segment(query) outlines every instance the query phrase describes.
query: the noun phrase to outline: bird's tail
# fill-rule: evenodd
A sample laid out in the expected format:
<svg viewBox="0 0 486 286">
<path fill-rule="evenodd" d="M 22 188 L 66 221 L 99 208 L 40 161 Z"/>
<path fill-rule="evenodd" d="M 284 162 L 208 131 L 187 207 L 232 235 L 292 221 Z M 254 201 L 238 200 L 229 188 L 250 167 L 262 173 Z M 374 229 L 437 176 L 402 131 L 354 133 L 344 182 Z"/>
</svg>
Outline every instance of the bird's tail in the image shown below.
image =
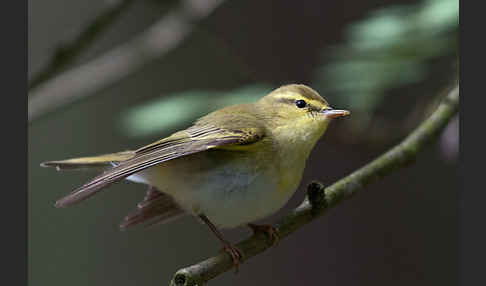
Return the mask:
<svg viewBox="0 0 486 286">
<path fill-rule="evenodd" d="M 120 152 L 95 156 L 75 158 L 65 160 L 53 161 L 49 161 L 39 164 L 43 167 L 54 167 L 58 170 L 73 170 L 89 168 L 98 167 L 108 166 L 113 165 L 131 158 L 135 155 L 135 151 L 124 151 Z"/>
<path fill-rule="evenodd" d="M 137 209 L 125 217 L 123 221 L 120 224 L 120 229 L 124 230 L 129 227 L 140 224 L 144 224 L 147 226 L 152 226 L 157 224 L 166 223 L 174 219 L 179 217 L 185 213 L 170 196 L 159 191 L 154 186 L 150 186 L 143 201 L 137 205 Z"/>
<path fill-rule="evenodd" d="M 151 226 L 156 224 L 165 223 L 182 215 L 185 213 L 171 197 L 159 191 L 154 186 L 150 186 L 143 201 L 137 205 L 137 209 L 125 217 L 119 226 L 123 230 L 134 225 L 143 224 L 147 226 Z M 50 161 L 41 163 L 41 167 L 54 167 L 58 170 L 74 170 L 97 167 L 112 166 L 124 161 L 130 159 L 135 155 L 135 151 L 123 151 L 123 152 L 87 157 L 75 158 L 57 161 Z M 85 196 L 82 200 L 86 198 Z"/>
</svg>

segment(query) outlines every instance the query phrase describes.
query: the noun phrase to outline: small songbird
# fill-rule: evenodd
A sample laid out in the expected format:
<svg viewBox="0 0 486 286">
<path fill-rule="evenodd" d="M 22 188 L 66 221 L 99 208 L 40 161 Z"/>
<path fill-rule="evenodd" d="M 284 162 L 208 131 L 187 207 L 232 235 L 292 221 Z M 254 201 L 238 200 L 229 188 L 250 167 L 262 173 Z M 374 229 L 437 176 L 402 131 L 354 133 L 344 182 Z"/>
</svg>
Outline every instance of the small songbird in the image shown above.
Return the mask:
<svg viewBox="0 0 486 286">
<path fill-rule="evenodd" d="M 254 103 L 229 106 L 213 112 L 199 119 L 190 127 L 136 150 L 96 156 L 45 162 L 40 166 L 53 166 L 58 170 L 105 166 L 105 171 L 56 202 L 55 207 L 67 207 L 86 199 L 113 183 L 125 179 L 150 186 L 145 197 L 134 212 L 125 217 L 120 226 L 124 228 L 141 223 L 161 223 L 188 213 L 205 222 L 222 243 L 225 251 L 231 256 L 236 268 L 241 260 L 241 252 L 222 237 L 219 228 L 230 228 L 247 225 L 255 231 L 265 231 L 274 241 L 278 241 L 278 233 L 271 225 L 257 225 L 252 223 L 274 213 L 284 206 L 296 190 L 301 180 L 307 159 L 316 143 L 326 130 L 331 119 L 351 114 L 347 111 L 334 109 L 315 91 L 306 85 L 292 84 L 280 87 Z"/>
</svg>

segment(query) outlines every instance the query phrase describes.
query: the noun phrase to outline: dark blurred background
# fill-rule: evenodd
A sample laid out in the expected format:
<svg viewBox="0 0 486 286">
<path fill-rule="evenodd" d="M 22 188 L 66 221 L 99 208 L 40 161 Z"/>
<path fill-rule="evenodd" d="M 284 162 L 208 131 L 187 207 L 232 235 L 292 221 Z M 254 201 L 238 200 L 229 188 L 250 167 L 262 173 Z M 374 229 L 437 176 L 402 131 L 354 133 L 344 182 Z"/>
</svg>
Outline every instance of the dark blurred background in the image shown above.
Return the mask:
<svg viewBox="0 0 486 286">
<path fill-rule="evenodd" d="M 440 97 L 456 80 L 458 67 L 458 0 L 388 1 L 224 1 L 204 0 L 84 1 L 45 0 L 29 2 L 29 215 L 29 279 L 31 285 L 167 285 L 175 271 L 213 255 L 220 249 L 219 243 L 206 227 L 189 216 L 152 230 L 136 229 L 120 232 L 117 224 L 144 196 L 144 186 L 123 181 L 79 205 L 65 209 L 54 209 L 53 202 L 93 176 L 96 172 L 60 172 L 39 167 L 39 162 L 137 148 L 187 126 L 198 116 L 225 105 L 254 100 L 282 84 L 305 83 L 319 91 L 333 106 L 351 110 L 353 116 L 334 122 L 311 154 L 300 189 L 283 210 L 265 221 L 271 222 L 299 204 L 304 197 L 305 184 L 317 179 L 328 185 L 365 164 L 398 142 L 432 111 Z M 284 240 L 279 245 L 243 264 L 238 275 L 229 272 L 211 281 L 210 285 L 457 285 L 457 199 L 459 195 L 458 156 L 458 124 L 455 118 L 436 142 L 421 153 L 415 163 L 383 179 Z M 234 243 L 249 235 L 247 228 L 224 232 Z"/>
</svg>

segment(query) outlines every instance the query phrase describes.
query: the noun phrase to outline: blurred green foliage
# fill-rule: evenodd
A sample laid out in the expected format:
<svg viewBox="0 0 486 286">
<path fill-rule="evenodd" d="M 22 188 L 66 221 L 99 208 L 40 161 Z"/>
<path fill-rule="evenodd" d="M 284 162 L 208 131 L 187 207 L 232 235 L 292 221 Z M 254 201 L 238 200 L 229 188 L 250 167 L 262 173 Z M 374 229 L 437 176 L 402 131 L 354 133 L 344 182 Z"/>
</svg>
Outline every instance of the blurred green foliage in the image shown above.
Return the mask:
<svg viewBox="0 0 486 286">
<path fill-rule="evenodd" d="M 379 9 L 371 13 L 364 19 L 348 26 L 345 36 L 345 42 L 335 46 L 325 51 L 323 59 L 326 63 L 316 71 L 314 86 L 320 91 L 326 94 L 332 94 L 335 102 L 352 110 L 354 115 L 370 116 L 375 108 L 379 105 L 387 94 L 387 90 L 418 82 L 424 79 L 430 71 L 427 62 L 438 58 L 457 55 L 458 50 L 459 5 L 458 0 L 426 0 L 420 3 L 411 5 L 397 5 Z"/>
<path fill-rule="evenodd" d="M 356 128 L 363 130 L 369 125 L 374 111 L 383 101 L 389 89 L 404 86 L 422 81 L 430 74 L 428 61 L 454 55 L 458 52 L 458 12 L 459 6 L 457 0 L 425 0 L 417 4 L 390 6 L 376 10 L 363 19 L 349 25 L 346 29 L 344 42 L 325 49 L 321 67 L 315 70 L 312 86 L 332 102 L 334 106 L 351 110 L 354 118 L 359 119 L 353 121 Z M 182 124 L 186 124 L 207 113 L 227 105 L 254 101 L 272 89 L 270 86 L 258 84 L 224 92 L 204 90 L 195 90 L 163 96 L 151 102 L 132 108 L 127 115 L 123 115 L 120 127 L 127 136 L 144 136 L 173 130 Z"/>
<path fill-rule="evenodd" d="M 223 107 L 236 104 L 253 102 L 272 90 L 271 86 L 260 84 L 227 91 L 194 90 L 182 92 L 160 97 L 144 104 L 132 108 L 125 114 L 121 118 L 121 128 L 127 135 L 136 137 L 149 135 L 174 130 L 182 124 L 187 124 L 208 113 Z"/>
</svg>

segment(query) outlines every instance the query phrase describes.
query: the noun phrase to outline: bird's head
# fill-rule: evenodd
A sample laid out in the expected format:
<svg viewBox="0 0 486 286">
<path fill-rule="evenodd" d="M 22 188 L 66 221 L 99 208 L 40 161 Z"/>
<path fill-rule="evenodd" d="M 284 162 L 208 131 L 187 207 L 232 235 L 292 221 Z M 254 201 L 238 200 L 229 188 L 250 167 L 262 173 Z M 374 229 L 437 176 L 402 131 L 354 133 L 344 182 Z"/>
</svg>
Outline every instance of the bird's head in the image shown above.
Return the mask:
<svg viewBox="0 0 486 286">
<path fill-rule="evenodd" d="M 317 141 L 325 132 L 329 123 L 333 119 L 351 114 L 346 110 L 333 109 L 324 98 L 319 95 L 316 91 L 306 85 L 298 84 L 289 84 L 276 89 L 258 101 L 257 104 L 265 115 L 265 120 L 276 139 L 284 142 L 309 146 L 305 149 L 311 149 Z"/>
</svg>

